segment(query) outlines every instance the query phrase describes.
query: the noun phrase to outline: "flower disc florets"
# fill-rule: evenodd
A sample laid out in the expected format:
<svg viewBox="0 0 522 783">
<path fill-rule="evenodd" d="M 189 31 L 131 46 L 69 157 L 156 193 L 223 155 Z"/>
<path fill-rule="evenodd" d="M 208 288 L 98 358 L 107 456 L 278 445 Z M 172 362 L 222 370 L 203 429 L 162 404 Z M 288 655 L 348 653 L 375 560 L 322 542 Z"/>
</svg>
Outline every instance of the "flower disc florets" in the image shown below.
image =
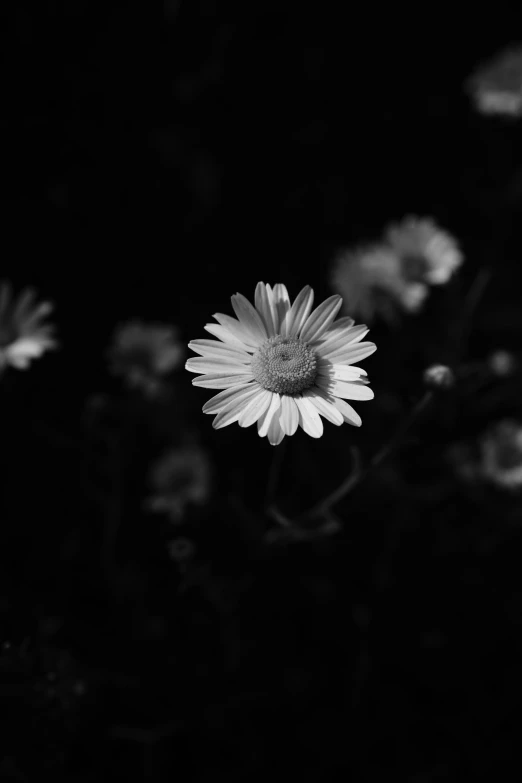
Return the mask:
<svg viewBox="0 0 522 783">
<path fill-rule="evenodd" d="M 251 365 L 254 378 L 267 390 L 282 394 L 298 394 L 313 385 L 317 374 L 317 361 L 315 355 L 306 342 L 300 340 L 277 336 L 271 338 L 260 346 L 253 356 Z"/>
</svg>

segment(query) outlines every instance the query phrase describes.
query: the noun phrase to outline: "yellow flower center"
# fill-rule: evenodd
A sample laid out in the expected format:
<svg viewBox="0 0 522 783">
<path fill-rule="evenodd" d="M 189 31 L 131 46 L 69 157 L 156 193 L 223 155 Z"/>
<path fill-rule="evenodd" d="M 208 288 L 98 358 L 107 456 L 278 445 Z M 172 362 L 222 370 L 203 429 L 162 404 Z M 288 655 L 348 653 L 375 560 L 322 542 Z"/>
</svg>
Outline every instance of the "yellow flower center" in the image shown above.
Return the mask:
<svg viewBox="0 0 522 783">
<path fill-rule="evenodd" d="M 277 336 L 271 338 L 260 346 L 253 356 L 252 361 L 252 370 L 254 377 L 265 389 L 282 394 L 295 394 L 301 392 L 313 385 L 317 374 L 317 361 L 314 353 L 309 347 L 307 343 L 299 340 Z"/>
</svg>

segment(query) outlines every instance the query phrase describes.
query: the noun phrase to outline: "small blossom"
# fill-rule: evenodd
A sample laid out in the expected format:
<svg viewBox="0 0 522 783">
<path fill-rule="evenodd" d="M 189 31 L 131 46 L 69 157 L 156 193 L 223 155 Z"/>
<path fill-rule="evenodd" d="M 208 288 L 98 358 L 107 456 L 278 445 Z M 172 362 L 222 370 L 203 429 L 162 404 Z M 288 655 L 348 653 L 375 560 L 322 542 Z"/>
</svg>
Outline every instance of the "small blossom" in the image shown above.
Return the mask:
<svg viewBox="0 0 522 783">
<path fill-rule="evenodd" d="M 212 470 L 210 461 L 205 450 L 195 444 L 169 450 L 152 465 L 149 476 L 149 484 L 152 491 L 150 496 L 145 502 L 145 509 L 154 512 L 167 513 L 173 523 L 177 523 L 181 521 L 189 504 L 204 505 L 209 499 L 211 487 Z"/>
<path fill-rule="evenodd" d="M 468 80 L 466 86 L 474 101 L 477 109 L 480 113 L 516 117 L 522 116 L 522 46 L 511 47 L 496 55 L 478 68 Z"/>
<path fill-rule="evenodd" d="M 438 364 L 440 365 L 432 365 L 425 370 L 423 378 L 425 385 L 431 388 L 442 389 L 450 388 L 454 383 L 454 375 L 451 369 L 444 365 Z"/>
<path fill-rule="evenodd" d="M 33 289 L 25 289 L 17 299 L 13 298 L 11 285 L 3 281 L 0 285 L 0 372 L 8 366 L 18 369 L 27 369 L 33 359 L 41 357 L 46 351 L 59 347 L 54 337 L 54 326 L 44 322 L 53 309 L 52 303 L 46 302 L 35 305 L 35 293 Z"/>
<path fill-rule="evenodd" d="M 499 377 L 506 377 L 512 374 L 516 367 L 516 360 L 512 353 L 505 350 L 497 350 L 490 355 L 488 361 L 489 367 L 493 374 Z"/>
<path fill-rule="evenodd" d="M 109 365 L 113 374 L 121 376 L 128 387 L 139 389 L 149 396 L 154 396 L 160 391 L 163 377 L 179 366 L 183 355 L 183 348 L 177 337 L 177 331 L 174 327 L 156 323 L 146 324 L 138 320 L 134 320 L 116 327 L 108 354 Z"/>
<path fill-rule="evenodd" d="M 415 216 L 407 216 L 398 224 L 392 224 L 385 230 L 385 239 L 400 258 L 402 275 L 406 280 L 423 284 L 436 285 L 445 285 L 463 262 L 463 255 L 456 241 L 450 234 L 438 227 L 434 220 L 430 218 L 419 218 Z"/>
<path fill-rule="evenodd" d="M 220 313 L 214 314 L 217 324 L 206 324 L 205 329 L 219 340 L 193 340 L 188 346 L 201 356 L 187 360 L 185 367 L 188 371 L 201 374 L 192 385 L 223 390 L 203 406 L 203 413 L 217 414 L 212 424 L 216 429 L 237 422 L 243 428 L 257 423 L 258 433 L 273 445 L 279 444 L 285 435 L 292 436 L 300 425 L 309 436 L 320 438 L 323 432 L 322 416 L 337 426 L 347 423 L 360 427 L 361 418 L 346 400 L 371 400 L 375 394 L 367 387 L 366 371 L 352 365 L 373 353 L 376 347 L 372 342 L 360 342 L 369 331 L 365 325 L 355 326 L 353 319 L 348 317 L 334 321 L 342 304 L 341 296 L 332 296 L 312 311 L 314 292 L 309 286 L 304 287 L 292 304 L 286 288 L 282 283 L 272 286 L 259 282 L 255 294 L 255 307 L 240 293 L 232 297 L 232 305 L 238 320 Z"/>
</svg>

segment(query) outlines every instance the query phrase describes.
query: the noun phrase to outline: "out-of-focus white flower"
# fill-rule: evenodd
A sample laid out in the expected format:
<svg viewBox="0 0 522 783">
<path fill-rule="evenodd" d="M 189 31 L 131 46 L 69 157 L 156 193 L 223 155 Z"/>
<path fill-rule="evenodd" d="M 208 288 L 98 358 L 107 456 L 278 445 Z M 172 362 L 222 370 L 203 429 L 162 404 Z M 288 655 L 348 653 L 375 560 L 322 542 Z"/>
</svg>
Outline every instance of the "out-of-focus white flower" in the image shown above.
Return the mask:
<svg viewBox="0 0 522 783">
<path fill-rule="evenodd" d="M 482 459 L 481 463 L 482 473 L 485 478 L 498 486 L 511 490 L 522 490 L 522 425 L 518 422 L 511 420 L 504 420 L 497 423 L 484 434 L 480 443 Z"/>
<path fill-rule="evenodd" d="M 425 370 L 423 378 L 425 384 L 430 388 L 443 389 L 450 388 L 454 383 L 454 375 L 451 369 L 445 365 L 437 364 L 439 365 L 432 365 Z"/>
<path fill-rule="evenodd" d="M 522 423 L 513 420 L 507 419 L 497 422 L 489 428 L 479 437 L 468 441 L 455 444 L 448 450 L 448 457 L 457 475 L 466 482 L 488 482 L 500 488 L 513 491 L 522 489 Z"/>
<path fill-rule="evenodd" d="M 1 282 L 0 287 L 0 373 L 7 365 L 19 369 L 27 369 L 32 360 L 40 357 L 48 350 L 57 348 L 58 344 L 54 337 L 54 326 L 44 322 L 53 309 L 53 305 L 49 302 L 35 303 L 36 292 L 32 289 L 24 289 L 17 299 L 13 298 L 11 286 L 8 282 Z"/>
<path fill-rule="evenodd" d="M 400 260 L 402 275 L 404 279 L 421 284 L 438 285 L 446 284 L 454 273 L 461 265 L 463 261 L 463 255 L 456 241 L 450 234 L 438 227 L 432 218 L 419 218 L 415 216 L 407 216 L 400 223 L 390 225 L 385 232 L 385 239 L 398 256 Z"/>
<path fill-rule="evenodd" d="M 212 469 L 210 460 L 205 450 L 196 444 L 171 449 L 164 454 L 152 465 L 149 475 L 149 485 L 151 489 L 151 494 L 145 502 L 145 510 L 168 514 L 172 522 L 176 523 L 182 520 L 187 506 L 191 504 L 202 505 L 209 499 L 211 489 Z"/>
<path fill-rule="evenodd" d="M 176 327 L 155 323 L 147 324 L 137 320 L 133 320 L 117 327 L 112 338 L 112 344 L 108 351 L 109 366 L 113 374 L 122 376 L 125 383 L 130 387 L 139 389 L 149 396 L 153 396 L 160 391 L 163 377 L 180 365 L 184 351 L 178 339 Z"/>
<path fill-rule="evenodd" d="M 420 309 L 428 293 L 428 286 L 422 283 L 410 281 L 404 277 L 400 257 L 390 246 L 383 243 L 358 247 L 354 250 L 341 253 L 333 263 L 330 278 L 331 287 L 343 297 L 344 309 L 370 323 L 378 316 L 388 321 L 395 321 L 399 310 L 403 310 L 410 313 L 415 313 Z"/>
<path fill-rule="evenodd" d="M 515 371 L 516 365 L 516 360 L 513 354 L 505 350 L 497 350 L 490 355 L 488 361 L 490 369 L 495 376 L 502 377 L 506 377 L 510 375 Z"/>
<path fill-rule="evenodd" d="M 286 288 L 283 284 L 270 285 L 259 282 L 255 294 L 255 307 L 241 294 L 232 295 L 232 305 L 238 319 L 216 312 L 217 324 L 207 324 L 204 328 L 219 340 L 200 339 L 190 342 L 188 347 L 201 355 L 186 362 L 186 370 L 202 374 L 193 381 L 193 385 L 223 390 L 203 406 L 203 412 L 217 414 L 213 422 L 215 429 L 237 422 L 243 428 L 257 423 L 258 433 L 273 445 L 279 444 L 286 435 L 294 435 L 299 425 L 311 437 L 319 438 L 323 433 L 322 417 L 339 426 L 345 422 L 360 427 L 361 418 L 346 400 L 371 400 L 375 394 L 367 385 L 366 372 L 352 365 L 376 351 L 375 343 L 361 341 L 368 332 L 366 325 L 355 326 L 352 318 L 335 319 L 342 304 L 341 296 L 332 296 L 312 311 L 314 294 L 309 285 L 302 289 L 292 304 Z"/>
<path fill-rule="evenodd" d="M 522 117 L 522 45 L 507 49 L 496 55 L 478 68 L 467 81 L 466 86 L 474 101 L 478 111 L 483 114 L 494 114 L 515 117 Z"/>
</svg>

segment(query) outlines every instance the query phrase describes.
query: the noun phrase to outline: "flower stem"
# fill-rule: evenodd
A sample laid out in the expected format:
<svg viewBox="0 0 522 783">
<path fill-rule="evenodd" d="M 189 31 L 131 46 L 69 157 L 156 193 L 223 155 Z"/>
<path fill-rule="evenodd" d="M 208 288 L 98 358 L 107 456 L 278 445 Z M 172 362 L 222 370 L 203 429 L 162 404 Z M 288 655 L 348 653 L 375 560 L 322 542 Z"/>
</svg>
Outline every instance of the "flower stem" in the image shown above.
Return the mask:
<svg viewBox="0 0 522 783">
<path fill-rule="evenodd" d="M 409 414 L 403 421 L 393 436 L 374 456 L 363 471 L 356 462 L 351 473 L 341 485 L 307 512 L 306 516 L 317 516 L 324 515 L 357 485 L 361 483 L 371 470 L 378 466 L 396 447 L 418 417 L 428 405 L 434 396 L 434 392 L 430 390 L 426 392 Z"/>
<path fill-rule="evenodd" d="M 471 331 L 474 314 L 490 280 L 492 275 L 491 269 L 487 268 L 480 270 L 474 280 L 464 303 L 462 316 L 455 344 L 455 364 L 461 360 L 466 349 Z"/>
<path fill-rule="evenodd" d="M 283 461 L 286 448 L 286 440 L 283 440 L 279 447 L 275 449 L 272 459 L 267 484 L 265 496 L 265 510 L 272 506 Z"/>
</svg>

